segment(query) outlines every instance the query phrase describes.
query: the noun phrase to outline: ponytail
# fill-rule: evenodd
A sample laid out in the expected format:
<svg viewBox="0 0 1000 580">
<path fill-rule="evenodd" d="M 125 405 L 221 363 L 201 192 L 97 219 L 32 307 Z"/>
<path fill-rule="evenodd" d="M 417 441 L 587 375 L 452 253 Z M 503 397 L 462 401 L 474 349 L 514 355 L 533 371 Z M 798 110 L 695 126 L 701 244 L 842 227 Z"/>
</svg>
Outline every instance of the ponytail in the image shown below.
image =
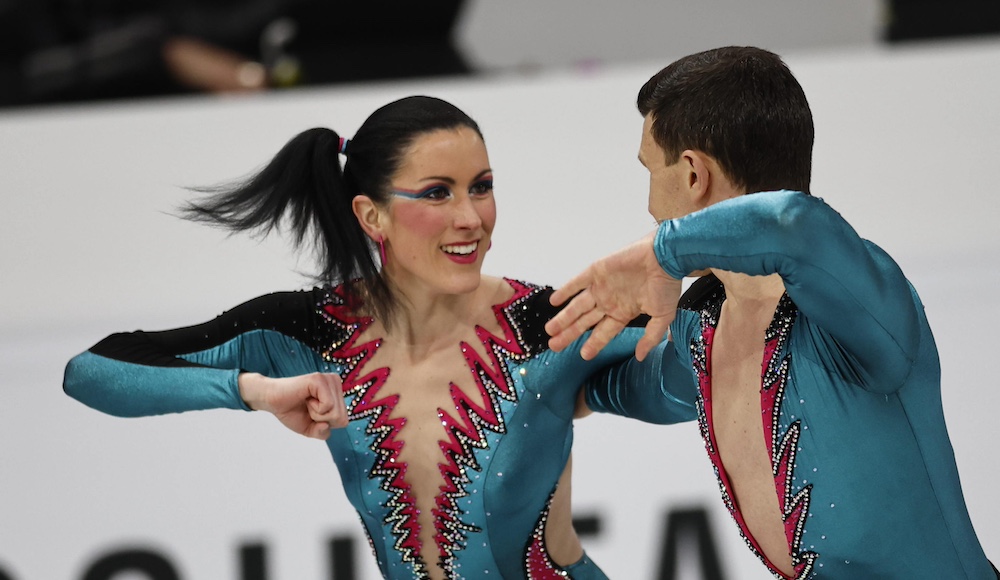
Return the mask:
<svg viewBox="0 0 1000 580">
<path fill-rule="evenodd" d="M 371 243 L 353 214 L 352 201 L 356 193 L 344 179 L 339 158 L 341 138 L 331 129 L 315 128 L 302 132 L 287 143 L 263 169 L 241 182 L 222 186 L 195 188 L 199 192 L 208 194 L 206 198 L 188 203 L 181 208 L 181 216 L 189 220 L 207 223 L 235 232 L 248 232 L 262 237 L 286 226 L 296 249 L 302 250 L 309 246 L 315 251 L 322 269 L 316 276 L 317 281 L 328 283 L 344 283 L 348 295 L 366 305 L 369 313 L 386 321 L 392 308 L 391 292 L 373 255 Z"/>
</svg>

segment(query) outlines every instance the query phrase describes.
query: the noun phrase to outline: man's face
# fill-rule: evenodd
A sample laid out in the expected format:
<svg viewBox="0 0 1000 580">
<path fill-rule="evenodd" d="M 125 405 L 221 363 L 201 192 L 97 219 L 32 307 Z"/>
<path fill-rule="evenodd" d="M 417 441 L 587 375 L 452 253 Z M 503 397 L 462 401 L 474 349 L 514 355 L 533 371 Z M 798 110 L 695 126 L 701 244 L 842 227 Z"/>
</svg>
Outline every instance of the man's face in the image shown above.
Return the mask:
<svg viewBox="0 0 1000 580">
<path fill-rule="evenodd" d="M 644 120 L 638 159 L 649 171 L 648 211 L 657 222 L 678 218 L 688 214 L 697 208 L 690 207 L 690 200 L 686 193 L 685 181 L 688 177 L 688 172 L 684 170 L 684 164 L 681 157 L 668 165 L 666 153 L 655 141 L 651 132 L 652 124 L 651 115 L 647 115 Z"/>
</svg>

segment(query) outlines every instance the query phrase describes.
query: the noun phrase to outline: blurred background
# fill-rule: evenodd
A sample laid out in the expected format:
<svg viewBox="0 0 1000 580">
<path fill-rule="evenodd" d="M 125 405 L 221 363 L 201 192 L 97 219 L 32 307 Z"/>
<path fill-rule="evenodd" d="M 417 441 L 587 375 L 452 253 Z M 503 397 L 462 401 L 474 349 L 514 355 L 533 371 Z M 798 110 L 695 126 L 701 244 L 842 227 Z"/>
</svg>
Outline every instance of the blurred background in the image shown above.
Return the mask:
<svg viewBox="0 0 1000 580">
<path fill-rule="evenodd" d="M 1000 1 L 789 0 L 706 0 L 691 3 L 633 0 L 376 1 L 237 0 L 0 0 L 0 473 L 0 580 L 374 580 L 379 574 L 325 445 L 296 437 L 267 415 L 214 411 L 127 420 L 102 415 L 65 396 L 60 388 L 64 363 L 112 331 L 177 327 L 200 322 L 257 295 L 309 286 L 310 256 L 295 254 L 281 238 L 234 237 L 172 216 L 194 187 L 231 180 L 257 167 L 302 129 L 325 125 L 349 136 L 377 106 L 413 93 L 440 96 L 467 111 L 483 128 L 496 178 L 499 219 L 485 273 L 558 286 L 596 258 L 629 243 L 654 226 L 646 211 L 647 173 L 636 160 L 641 121 L 633 103 L 638 89 L 658 69 L 686 54 L 722 45 L 753 44 L 781 53 L 805 89 L 817 124 L 812 189 L 897 260 L 920 293 L 938 341 L 943 371 L 942 399 L 971 516 L 987 555 L 1000 562 L 1000 459 L 991 443 L 1000 438 L 997 339 L 1000 275 L 1000 130 Z M 658 426 L 595 415 L 575 424 L 573 509 L 586 550 L 614 580 L 764 580 L 771 577 L 744 545 L 721 501 L 702 440 L 693 425 Z"/>
<path fill-rule="evenodd" d="M 260 91 L 301 86 L 419 77 L 481 75 L 512 70 L 530 72 L 556 67 L 589 67 L 686 53 L 734 41 L 765 46 L 779 52 L 902 43 L 996 34 L 1000 29 L 1000 3 L 989 0 L 849 0 L 822 2 L 716 0 L 693 3 L 622 0 L 613 2 L 424 0 L 420 2 L 309 0 L 0 0 L 0 106 L 10 107 L 64 102 L 145 97 L 198 92 Z"/>
</svg>

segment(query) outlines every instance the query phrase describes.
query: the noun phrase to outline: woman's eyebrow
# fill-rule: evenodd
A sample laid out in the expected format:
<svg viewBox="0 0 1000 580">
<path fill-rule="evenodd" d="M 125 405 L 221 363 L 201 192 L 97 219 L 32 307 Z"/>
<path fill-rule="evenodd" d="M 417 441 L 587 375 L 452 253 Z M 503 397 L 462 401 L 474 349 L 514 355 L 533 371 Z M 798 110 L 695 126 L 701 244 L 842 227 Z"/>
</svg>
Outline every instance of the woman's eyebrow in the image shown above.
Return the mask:
<svg viewBox="0 0 1000 580">
<path fill-rule="evenodd" d="M 447 176 L 428 176 L 418 180 L 422 182 L 433 181 L 437 181 L 444 182 L 450 185 L 455 185 L 456 181 L 452 178 Z M 474 179 L 481 179 L 484 175 L 492 173 L 492 168 L 488 168 L 483 170 L 476 175 Z"/>
<path fill-rule="evenodd" d="M 430 176 L 419 179 L 419 181 L 423 182 L 432 181 L 439 181 L 444 182 L 450 185 L 454 185 L 456 183 L 455 180 L 450 177 L 442 176 Z"/>
</svg>

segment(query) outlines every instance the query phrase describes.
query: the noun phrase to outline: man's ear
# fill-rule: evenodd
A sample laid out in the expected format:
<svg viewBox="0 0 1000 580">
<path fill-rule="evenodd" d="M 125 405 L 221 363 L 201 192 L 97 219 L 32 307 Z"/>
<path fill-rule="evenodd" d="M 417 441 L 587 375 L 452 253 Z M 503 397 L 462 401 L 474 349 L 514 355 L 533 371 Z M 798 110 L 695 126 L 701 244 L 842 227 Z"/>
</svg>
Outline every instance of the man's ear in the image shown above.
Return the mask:
<svg viewBox="0 0 1000 580">
<path fill-rule="evenodd" d="M 354 197 L 352 201 L 352 209 L 360 225 L 365 232 L 373 241 L 377 241 L 383 238 L 383 229 L 384 225 L 383 220 L 382 213 L 372 199 L 362 193 Z"/>
<path fill-rule="evenodd" d="M 681 155 L 681 160 L 685 162 L 685 167 L 689 170 L 687 184 L 690 190 L 691 201 L 699 208 L 703 208 L 723 200 L 735 197 L 745 192 L 735 185 L 733 183 L 716 158 L 704 152 L 695 150 L 685 150 Z"/>
<path fill-rule="evenodd" d="M 712 169 L 716 166 L 710 156 L 700 151 L 687 149 L 680 153 L 681 166 L 686 173 L 683 184 L 693 206 L 699 208 L 708 207 L 711 194 L 714 178 Z"/>
</svg>

